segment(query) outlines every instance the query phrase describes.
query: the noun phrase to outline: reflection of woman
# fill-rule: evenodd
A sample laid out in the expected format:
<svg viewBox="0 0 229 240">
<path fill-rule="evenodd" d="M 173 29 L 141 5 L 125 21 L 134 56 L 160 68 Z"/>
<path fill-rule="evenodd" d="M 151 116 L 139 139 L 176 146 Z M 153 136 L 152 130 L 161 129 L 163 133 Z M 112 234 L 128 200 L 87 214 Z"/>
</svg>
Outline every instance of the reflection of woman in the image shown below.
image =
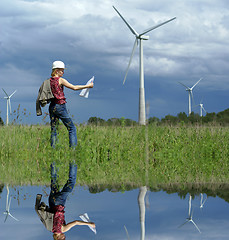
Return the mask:
<svg viewBox="0 0 229 240">
<path fill-rule="evenodd" d="M 77 145 L 77 141 L 76 128 L 66 109 L 66 99 L 64 95 L 64 86 L 73 90 L 79 90 L 87 88 L 93 88 L 93 83 L 91 83 L 87 85 L 74 85 L 70 83 L 62 77 L 64 73 L 65 65 L 62 61 L 55 61 L 54 63 L 53 61 L 52 71 L 50 81 L 51 90 L 55 98 L 51 100 L 51 103 L 49 107 L 49 111 L 51 123 L 51 146 L 55 147 L 55 144 L 57 140 L 57 135 L 56 126 L 58 122 L 58 119 L 61 119 L 63 123 L 67 128 L 69 132 L 69 145 L 70 147 L 74 147 Z"/>
<path fill-rule="evenodd" d="M 77 169 L 77 165 L 74 163 L 70 163 L 69 168 L 69 178 L 61 191 L 59 191 L 59 189 L 57 181 L 58 176 L 57 175 L 57 170 L 54 162 L 51 166 L 51 190 L 49 198 L 49 205 L 51 210 L 54 214 L 53 219 L 53 226 L 52 230 L 53 234 L 53 238 L 56 240 L 61 240 L 65 239 L 65 235 L 64 233 L 71 229 L 73 227 L 77 225 L 85 225 L 93 227 L 95 227 L 95 224 L 91 222 L 85 222 L 76 220 L 67 224 L 66 225 L 64 211 L 65 207 L 65 203 L 68 196 L 73 190 L 76 180 Z"/>
</svg>

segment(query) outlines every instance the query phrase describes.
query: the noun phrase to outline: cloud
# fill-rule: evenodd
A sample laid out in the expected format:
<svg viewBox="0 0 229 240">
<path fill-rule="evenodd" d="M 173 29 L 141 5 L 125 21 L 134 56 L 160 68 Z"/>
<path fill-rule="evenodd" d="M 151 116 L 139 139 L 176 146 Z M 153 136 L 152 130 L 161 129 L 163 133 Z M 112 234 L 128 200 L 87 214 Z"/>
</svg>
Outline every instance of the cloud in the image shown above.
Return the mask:
<svg viewBox="0 0 229 240">
<path fill-rule="evenodd" d="M 189 84 L 204 76 L 203 86 L 210 92 L 228 90 L 229 86 L 227 79 L 229 73 L 228 66 L 229 54 L 227 50 L 229 35 L 229 3 L 225 0 L 214 0 L 210 2 L 206 0 L 198 0 L 188 1 L 176 0 L 172 3 L 168 0 L 116 1 L 68 0 L 67 5 L 59 0 L 10 0 L 2 3 L 0 11 L 0 59 L 1 63 L 0 70 L 2 77 L 0 81 L 1 87 L 12 89 L 18 86 L 18 93 L 27 97 L 17 99 L 18 103 L 24 101 L 34 101 L 35 95 L 42 81 L 50 75 L 51 65 L 54 60 L 62 60 L 67 64 L 66 78 L 75 84 L 85 82 L 92 75 L 96 75 L 97 89 L 95 96 L 107 102 L 116 97 L 117 102 L 109 102 L 113 105 L 110 109 L 119 109 L 120 113 L 109 111 L 110 116 L 119 115 L 127 111 L 123 108 L 114 105 L 119 103 L 117 96 L 122 99 L 137 97 L 130 90 L 125 92 L 122 83 L 133 46 L 135 38 L 125 24 L 112 7 L 114 5 L 131 25 L 139 32 L 164 21 L 176 16 L 176 20 L 148 33 L 150 39 L 144 42 L 144 54 L 145 76 L 146 81 L 152 83 L 156 86 L 155 77 L 165 84 L 172 84 L 174 79 Z M 135 82 L 132 86 L 134 91 L 138 91 L 139 57 L 137 48 L 127 78 Z M 98 105 L 97 112 L 103 116 L 102 105 Z M 108 96 L 105 89 L 113 89 L 112 94 Z M 165 114 L 171 107 L 164 108 Z M 137 109 L 131 115 L 137 115 Z M 158 106 L 158 112 L 162 110 Z"/>
</svg>

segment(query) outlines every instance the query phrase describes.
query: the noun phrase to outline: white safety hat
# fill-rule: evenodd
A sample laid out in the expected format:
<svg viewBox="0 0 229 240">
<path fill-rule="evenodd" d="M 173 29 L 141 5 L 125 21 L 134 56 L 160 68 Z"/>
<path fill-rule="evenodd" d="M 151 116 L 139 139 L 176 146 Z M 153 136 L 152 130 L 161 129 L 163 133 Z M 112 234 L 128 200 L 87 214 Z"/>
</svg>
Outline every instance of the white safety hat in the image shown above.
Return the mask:
<svg viewBox="0 0 229 240">
<path fill-rule="evenodd" d="M 61 68 L 61 69 L 65 69 L 65 64 L 61 61 L 54 61 L 52 65 L 52 69 Z"/>
</svg>

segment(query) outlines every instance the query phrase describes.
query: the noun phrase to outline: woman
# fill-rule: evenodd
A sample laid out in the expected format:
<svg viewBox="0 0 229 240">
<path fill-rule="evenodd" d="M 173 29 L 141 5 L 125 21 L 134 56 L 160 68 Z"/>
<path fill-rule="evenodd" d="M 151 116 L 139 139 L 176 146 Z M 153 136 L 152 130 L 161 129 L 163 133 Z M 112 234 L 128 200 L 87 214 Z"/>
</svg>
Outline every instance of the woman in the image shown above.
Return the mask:
<svg viewBox="0 0 229 240">
<path fill-rule="evenodd" d="M 77 141 L 76 128 L 74 124 L 67 111 L 66 104 L 66 99 L 64 95 L 64 86 L 73 90 L 81 90 L 85 88 L 93 88 L 93 83 L 91 83 L 87 85 L 74 85 L 68 82 L 66 79 L 62 78 L 63 74 L 64 74 L 65 64 L 61 61 L 55 61 L 54 63 L 53 61 L 52 71 L 50 80 L 50 84 L 51 90 L 54 96 L 49 107 L 49 111 L 51 123 L 51 146 L 55 148 L 55 144 L 57 141 L 57 128 L 56 130 L 57 124 L 59 119 L 61 119 L 63 123 L 67 128 L 69 132 L 69 146 L 74 148 L 77 144 Z"/>
</svg>

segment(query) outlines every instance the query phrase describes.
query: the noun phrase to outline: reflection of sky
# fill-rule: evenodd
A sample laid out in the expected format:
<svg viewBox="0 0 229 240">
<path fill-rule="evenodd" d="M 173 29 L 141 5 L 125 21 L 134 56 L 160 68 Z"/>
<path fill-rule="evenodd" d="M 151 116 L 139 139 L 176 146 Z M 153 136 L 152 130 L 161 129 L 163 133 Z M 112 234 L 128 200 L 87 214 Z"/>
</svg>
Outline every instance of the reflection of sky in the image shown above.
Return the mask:
<svg viewBox="0 0 229 240">
<path fill-rule="evenodd" d="M 163 192 L 149 192 L 148 197 L 150 206 L 146 210 L 146 239 L 154 240 L 159 239 L 163 240 L 184 239 L 228 239 L 229 231 L 228 226 L 229 210 L 228 203 L 221 199 L 209 197 L 206 202 L 203 209 L 200 211 L 200 197 L 196 197 L 192 202 L 194 209 L 193 218 L 203 234 L 200 234 L 191 223 L 188 223 L 181 228 L 177 228 L 185 221 L 188 214 L 188 195 L 185 199 L 181 199 L 177 194 L 167 194 Z M 92 221 L 96 222 L 97 230 L 97 236 L 85 226 L 75 227 L 66 233 L 67 239 L 120 239 L 127 240 L 124 224 L 128 230 L 130 239 L 140 239 L 140 234 L 139 211 L 137 198 L 139 189 L 122 193 L 113 193 L 106 191 L 95 194 L 90 194 L 86 188 L 80 187 L 76 187 L 72 195 L 70 195 L 66 204 L 66 222 L 72 221 L 78 219 L 78 215 L 82 213 L 87 212 Z M 0 237 L 1 240 L 15 239 L 22 240 L 32 239 L 36 240 L 41 239 L 52 239 L 52 234 L 48 232 L 40 221 L 34 209 L 35 199 L 37 193 L 41 193 L 45 195 L 41 187 L 27 187 L 20 188 L 19 206 L 16 191 L 10 188 L 10 193 L 17 198 L 12 198 L 10 212 L 21 221 L 17 222 L 10 217 L 5 224 L 4 221 L 5 216 L 3 213 L 5 209 L 6 193 L 5 187 L 0 199 L 0 224 L 1 228 Z M 47 202 L 47 197 L 43 197 L 43 201 Z M 45 191 L 50 191 L 47 187 Z M 24 201 L 24 194 L 26 198 Z"/>
</svg>

